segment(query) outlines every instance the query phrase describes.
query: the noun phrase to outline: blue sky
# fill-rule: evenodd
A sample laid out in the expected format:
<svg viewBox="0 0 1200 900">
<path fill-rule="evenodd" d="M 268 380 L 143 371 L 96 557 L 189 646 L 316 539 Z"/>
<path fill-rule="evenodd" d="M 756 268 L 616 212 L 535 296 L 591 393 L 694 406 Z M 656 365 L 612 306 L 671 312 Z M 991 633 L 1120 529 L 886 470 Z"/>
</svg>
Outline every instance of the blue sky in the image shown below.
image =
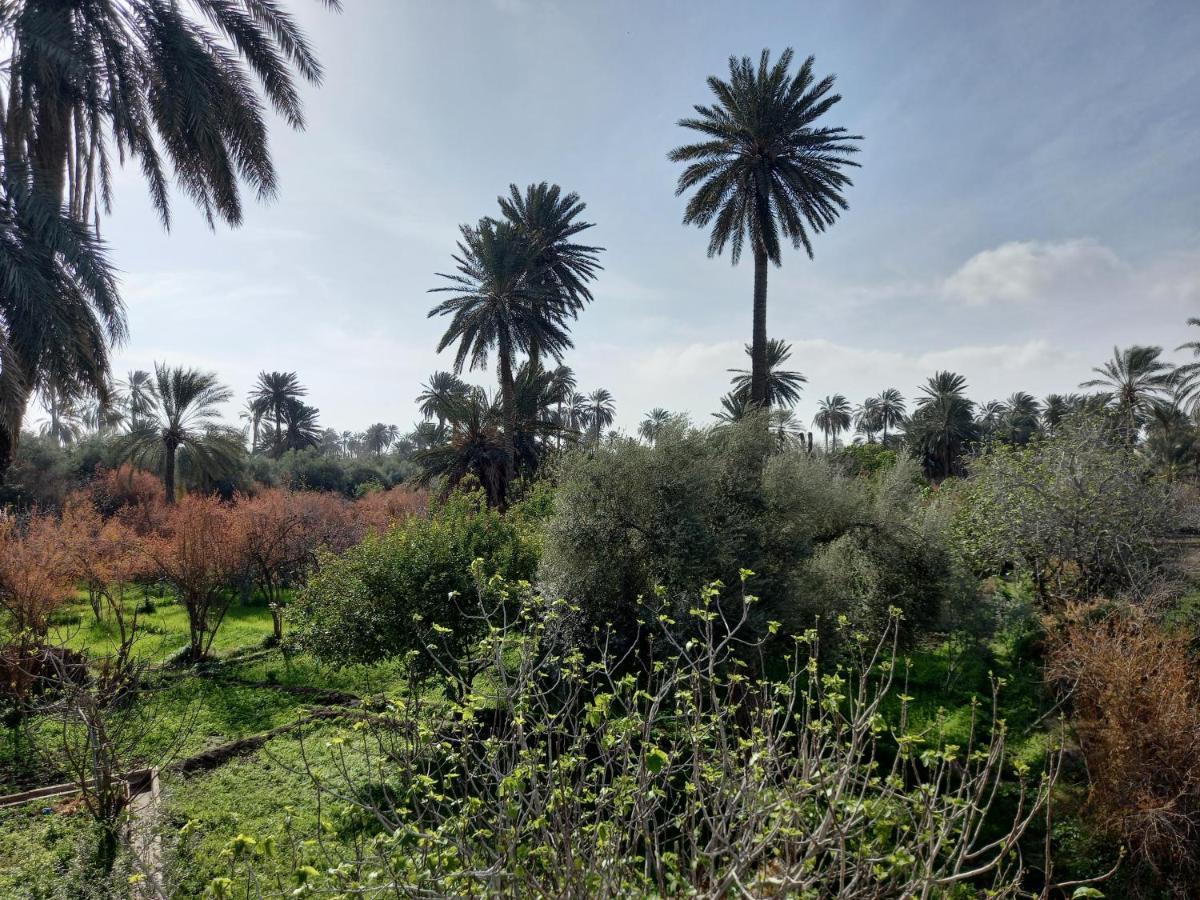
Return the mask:
<svg viewBox="0 0 1200 900">
<path fill-rule="evenodd" d="M 451 363 L 434 352 L 442 323 L 426 319 L 436 272 L 449 269 L 457 225 L 490 213 L 509 182 L 555 181 L 586 200 L 594 241 L 607 248 L 594 302 L 574 327 L 580 388 L 608 387 L 617 399 L 619 425 L 629 428 L 653 405 L 709 418 L 750 333 L 751 266 L 705 257 L 706 234 L 683 226 L 668 150 L 688 137 L 674 122 L 708 97 L 705 76 L 724 72 L 728 56 L 792 47 L 838 77 L 837 123 L 865 136 L 848 212 L 816 245 L 816 260 L 791 251 L 769 282 L 769 332 L 795 344 L 794 363 L 810 380 L 799 414 L 810 420 L 819 397 L 840 391 L 855 400 L 893 385 L 909 396 L 938 367 L 964 373 L 976 399 L 1071 389 L 1119 343 L 1177 344 L 1193 338 L 1183 321 L 1200 310 L 1200 3 L 1180 2 L 554 2 L 535 0 L 350 0 L 340 17 L 307 0 L 291 0 L 328 72 L 323 88 L 306 90 L 307 132 L 273 132 L 282 193 L 273 204 L 249 206 L 243 228 L 211 232 L 185 200 L 177 200 L 171 234 L 160 229 L 135 171 L 120 176 L 115 213 L 103 227 L 124 283 L 131 338 L 116 355 L 118 372 L 162 360 L 213 369 L 243 397 L 259 369 L 297 370 L 328 426 L 359 429 L 376 420 L 407 426 L 417 418 L 413 398 L 428 374 Z"/>
</svg>

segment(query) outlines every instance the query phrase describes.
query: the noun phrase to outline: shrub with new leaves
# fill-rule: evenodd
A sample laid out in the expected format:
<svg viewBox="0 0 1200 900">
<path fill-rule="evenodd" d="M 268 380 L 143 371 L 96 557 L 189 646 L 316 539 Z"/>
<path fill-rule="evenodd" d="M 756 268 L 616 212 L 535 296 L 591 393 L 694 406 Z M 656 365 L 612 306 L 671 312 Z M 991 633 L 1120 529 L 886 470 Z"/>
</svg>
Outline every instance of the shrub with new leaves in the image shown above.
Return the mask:
<svg viewBox="0 0 1200 900">
<path fill-rule="evenodd" d="M 452 494 L 447 500 L 432 507 L 428 516 L 411 516 L 383 533 L 369 531 L 361 543 L 340 555 L 326 555 L 294 603 L 297 641 L 321 660 L 334 664 L 366 663 L 416 652 L 418 670 L 428 671 L 432 663 L 429 646 L 459 648 L 476 639 L 483 624 L 473 615 L 471 566 L 480 559 L 483 573 L 517 579 L 530 579 L 537 563 L 534 548 L 519 529 L 486 504 L 482 491 Z"/>
<path fill-rule="evenodd" d="M 240 835 L 230 846 L 231 871 L 221 885 L 240 897 L 241 885 L 281 884 L 292 873 L 305 892 L 374 897 L 816 897 L 866 898 L 971 896 L 1016 897 L 1021 873 L 1017 842 L 1043 806 L 1058 765 L 1055 753 L 1042 779 L 1020 777 L 1005 787 L 1013 805 L 999 812 L 996 789 L 1006 780 L 1003 724 L 979 729 L 963 747 L 908 729 L 904 696 L 898 721 L 885 720 L 884 705 L 897 675 L 894 617 L 880 642 L 855 640 L 842 665 L 822 669 L 814 631 L 793 639 L 787 672 L 777 679 L 752 679 L 742 661 L 764 649 L 748 632 L 745 603 L 728 621 L 717 609 L 717 587 L 707 587 L 689 604 L 695 637 L 683 643 L 652 621 L 645 637 L 656 662 L 635 674 L 608 648 L 589 661 L 579 651 L 560 655 L 547 637 L 571 611 L 565 601 L 547 601 L 524 587 L 481 580 L 476 604 L 490 625 L 469 653 L 488 662 L 486 674 L 446 700 L 412 685 L 380 712 L 354 712 L 344 732 L 326 743 L 326 762 L 314 784 L 344 834 L 355 835 L 354 852 L 294 835 L 294 844 L 271 854 L 257 852 L 254 835 Z"/>
</svg>

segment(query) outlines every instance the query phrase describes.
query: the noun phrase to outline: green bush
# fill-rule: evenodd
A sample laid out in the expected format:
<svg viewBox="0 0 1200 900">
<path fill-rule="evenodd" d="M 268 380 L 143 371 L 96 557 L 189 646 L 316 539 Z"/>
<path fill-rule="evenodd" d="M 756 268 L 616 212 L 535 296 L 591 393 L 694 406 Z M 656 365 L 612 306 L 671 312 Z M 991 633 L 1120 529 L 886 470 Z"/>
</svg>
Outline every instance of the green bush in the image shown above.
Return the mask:
<svg viewBox="0 0 1200 900">
<path fill-rule="evenodd" d="M 756 624 L 779 620 L 789 630 L 809 628 L 818 615 L 827 620 L 843 615 L 861 626 L 878 624 L 891 604 L 904 608 L 907 628 L 926 628 L 938 623 L 955 600 L 973 600 L 975 590 L 961 578 L 961 568 L 948 540 L 946 516 L 927 507 L 914 462 L 902 458 L 874 479 L 848 477 L 840 466 L 798 450 L 770 455 L 771 436 L 753 424 L 665 435 L 652 448 L 631 440 L 615 441 L 593 451 L 568 454 L 560 465 L 555 510 L 547 524 L 539 584 L 548 595 L 567 598 L 580 607 L 573 639 L 582 643 L 593 629 L 620 640 L 634 634 L 647 597 L 678 613 L 704 584 L 717 581 L 734 586 L 742 566 L 755 572 Z"/>
<path fill-rule="evenodd" d="M 410 653 L 415 655 L 418 671 L 427 671 L 427 651 L 431 642 L 457 656 L 456 649 L 478 639 L 479 621 L 472 567 L 479 559 L 483 578 L 498 574 L 515 580 L 531 579 L 537 562 L 535 550 L 518 527 L 487 506 L 480 492 L 454 494 L 431 509 L 428 517 L 411 517 L 382 534 L 370 533 L 360 544 L 339 555 L 326 555 L 291 607 L 296 641 L 324 662 L 339 665 L 374 662 Z"/>
<path fill-rule="evenodd" d="M 1146 591 L 1152 586 L 1165 549 L 1163 538 L 1178 527 L 1179 517 L 1171 486 L 1153 477 L 1148 463 L 1106 423 L 1085 418 L 1067 423 L 1054 434 L 1023 447 L 996 444 L 970 462 L 970 476 L 964 484 L 946 492 L 945 505 L 953 507 L 956 540 L 978 574 L 985 576 L 1013 571 L 1029 577 L 1041 600 Z"/>
</svg>

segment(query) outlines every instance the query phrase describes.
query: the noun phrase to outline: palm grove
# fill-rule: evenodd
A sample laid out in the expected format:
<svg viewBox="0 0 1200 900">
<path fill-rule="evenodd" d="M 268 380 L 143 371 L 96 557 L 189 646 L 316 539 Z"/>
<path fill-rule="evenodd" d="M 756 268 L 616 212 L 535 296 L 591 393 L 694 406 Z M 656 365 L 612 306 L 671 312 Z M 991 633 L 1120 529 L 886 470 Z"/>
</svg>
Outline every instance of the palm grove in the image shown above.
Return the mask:
<svg viewBox="0 0 1200 900">
<path fill-rule="evenodd" d="M 908 399 L 893 385 L 857 402 L 832 393 L 807 424 L 793 414 L 807 382 L 786 341 L 768 334 L 767 281 L 787 242 L 812 258 L 815 238 L 842 214 L 861 137 L 829 122 L 840 98 L 812 60 L 730 58 L 727 78 L 709 77 L 710 100 L 678 123 L 695 141 L 672 150 L 686 225 L 708 229 L 708 254 L 753 259 L 750 343 L 711 422 L 699 424 L 660 406 L 646 412 L 633 438 L 612 431 L 616 400 L 605 387 L 580 386 L 569 364 L 573 326 L 599 290 L 603 258 L 580 196 L 549 182 L 510 186 L 461 236 L 430 290 L 451 364 L 417 389 L 421 420 L 408 431 L 381 421 L 354 432 L 325 427 L 299 372 L 262 370 L 233 426 L 222 417 L 235 396 L 215 373 L 164 363 L 114 379 L 108 354 L 125 336 L 124 313 L 98 226 L 112 202 L 114 161 L 136 161 L 165 228 L 170 176 L 211 223 L 240 224 L 244 188 L 267 200 L 278 188 L 265 133 L 267 108 L 302 129 L 296 79 L 319 83 L 322 70 L 292 19 L 274 0 L 112 0 L 106 3 L 21 1 L 0 6 L 0 32 L 11 46 L 0 105 L 4 150 L 0 175 L 0 473 L 14 516 L 0 530 L 0 608 L 21 609 L 17 571 L 59 565 L 41 584 L 58 610 L 74 578 L 95 594 L 157 574 L 187 607 L 193 646 L 181 665 L 206 662 L 226 611 L 261 581 L 274 618 L 273 649 L 284 641 L 284 592 L 295 590 L 295 649 L 338 667 L 402 660 L 413 694 L 354 726 L 368 735 L 364 772 L 390 763 L 421 822 L 383 788 L 353 801 L 377 828 L 370 853 L 325 869 L 357 891 L 401 857 L 410 868 L 389 878 L 427 894 L 486 892 L 503 872 L 517 895 L 807 891 L 815 896 L 939 895 L 959 883 L 1011 892 L 1030 883 L 1013 850 L 1050 798 L 1063 757 L 1038 744 L 1047 777 L 1011 808 L 990 807 L 1003 772 L 1003 726 L 959 766 L 954 743 L 915 755 L 912 735 L 882 719 L 891 676 L 871 694 L 877 656 L 854 676 L 843 665 L 877 637 L 882 655 L 934 635 L 990 655 L 997 621 L 1013 596 L 1036 605 L 1059 666 L 1102 699 L 1073 712 L 1108 722 L 1104 674 L 1082 655 L 1065 616 L 1097 596 L 1142 599 L 1158 587 L 1174 483 L 1200 468 L 1200 363 L 1172 366 L 1157 346 L 1120 348 L 1072 393 L 974 403 L 962 374 L 938 371 Z M 1125 757 L 1080 729 L 1094 777 L 1106 834 L 1136 841 L 1129 808 L 1153 816 L 1157 794 L 1119 791 Z M 87 727 L 126 708 L 140 681 L 123 640 L 117 680 L 60 679 L 55 696 L 105 696 Z M 132 524 L 85 487 L 138 473 L 161 484 L 161 510 Z M 1185 829 L 1138 851 L 1143 872 L 1191 875 L 1196 837 Z M 818 748 L 836 776 L 815 786 L 788 725 L 804 697 L 812 735 L 852 734 Z M 18 659 L 53 664 L 48 613 L 11 632 Z M 546 723 L 570 722 L 540 749 L 574 748 L 549 765 L 530 756 L 523 711 L 536 708 Z M 1093 518 L 1081 542 L 1077 518 L 1048 538 L 1022 532 L 1024 501 L 1046 521 L 1077 507 Z M 281 521 L 305 535 L 302 547 L 277 566 L 262 552 Z M 221 871 L 269 865 L 239 833 Z M 1169 783 L 1170 800 L 1200 822 L 1200 798 Z M 589 864 L 538 852 L 568 836 Z M 102 550 L 123 561 L 96 572 L 68 559 L 67 547 L 88 563 Z M 924 833 L 864 814 L 866 806 L 914 818 Z M 889 778 L 874 774 L 882 734 L 896 762 Z M 47 411 L 38 432 L 20 429 L 34 396 Z M 574 823 L 604 815 L 603 828 L 552 827 L 562 808 Z M 831 645 L 835 669 L 818 679 L 818 644 Z M 846 818 L 835 829 L 812 821 L 814 807 Z M 289 874 L 303 884 L 326 876 L 307 863 Z M 548 796 L 556 801 L 535 816 L 511 812 Z M 426 767 L 447 775 L 433 804 Z M 480 368 L 495 373 L 490 390 L 466 379 Z M 488 764 L 462 767 L 442 743 Z M 399 486 L 403 509 L 372 501 Z M 207 883 L 209 896 L 232 889 L 225 873 Z M 1038 878 L 1052 882 L 1049 834 Z M 927 776 L 946 791 L 902 789 Z M 404 717 L 419 707 L 445 730 Z M 124 594 L 109 602 L 124 634 Z M 446 734 L 430 748 L 403 735 Z M 696 775 L 704 753 L 721 776 Z M 486 740 L 476 728 L 483 709 L 492 715 Z M 1095 520 L 1098 493 L 1114 520 Z M 17 718 L 34 717 L 27 690 Z"/>
</svg>

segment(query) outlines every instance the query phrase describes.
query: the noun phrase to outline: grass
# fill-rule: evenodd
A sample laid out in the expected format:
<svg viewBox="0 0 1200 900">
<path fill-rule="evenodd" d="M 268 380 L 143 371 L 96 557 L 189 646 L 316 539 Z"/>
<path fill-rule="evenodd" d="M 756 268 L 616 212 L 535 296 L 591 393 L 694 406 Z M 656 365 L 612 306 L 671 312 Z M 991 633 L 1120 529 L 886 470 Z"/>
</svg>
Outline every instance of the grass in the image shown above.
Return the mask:
<svg viewBox="0 0 1200 900">
<path fill-rule="evenodd" d="M 186 609 L 171 597 L 155 598 L 153 611 L 138 613 L 139 639 L 136 652 L 148 662 L 155 663 L 164 661 L 188 645 L 188 622 Z M 97 621 L 85 598 L 59 613 L 50 636 L 54 642 L 98 655 L 111 654 L 119 644 L 119 631 L 114 617 L 106 615 Z M 244 604 L 233 601 L 230 606 L 217 632 L 211 651 L 213 655 L 222 656 L 234 651 L 262 645 L 264 639 L 273 633 L 271 612 L 263 603 Z M 140 598 L 129 598 L 124 606 L 131 616 Z"/>
<path fill-rule="evenodd" d="M 360 834 L 337 806 L 321 805 L 303 763 L 306 755 L 315 775 L 327 777 L 334 773 L 328 743 L 341 726 L 331 723 L 311 723 L 268 741 L 260 750 L 230 759 L 216 769 L 187 776 L 164 774 L 161 828 L 172 882 L 179 897 L 201 896 L 213 879 L 229 873 L 231 847 L 241 834 L 254 837 L 262 845 L 294 846 L 304 858 L 263 859 L 266 875 L 284 879 L 301 863 L 325 869 L 330 863 L 323 850 L 349 852 Z M 233 602 L 212 646 L 219 663 L 202 674 L 190 669 L 157 672 L 151 701 L 156 724 L 150 744 L 182 732 L 181 757 L 298 721 L 322 699 L 285 690 L 293 686 L 316 687 L 367 696 L 395 693 L 406 685 L 399 663 L 328 669 L 306 655 L 286 655 L 277 649 L 245 658 L 245 651 L 258 650 L 273 630 L 270 612 L 263 604 Z M 930 643 L 908 654 L 905 692 L 917 698 L 908 707 L 911 729 L 934 728 L 945 740 L 962 743 L 969 728 L 973 697 L 990 707 L 992 675 L 1006 679 L 998 712 L 1010 725 L 1010 756 L 1037 767 L 1044 757 L 1048 739 L 1037 719 L 1042 703 L 1037 667 L 1017 641 L 999 641 L 963 650 L 948 643 Z M 78 853 L 87 828 L 86 816 L 61 811 L 47 815 L 38 810 L 8 811 L 0 821 L 0 898 L 15 896 L 5 886 L 25 884 L 32 870 L 58 873 L 53 881 L 69 877 L 65 867 Z M 162 662 L 187 644 L 187 618 L 181 606 L 165 597 L 139 619 L 144 635 L 137 650 L 147 662 Z M 115 645 L 115 629 L 109 620 L 95 621 L 84 596 L 67 611 L 57 635 L 76 648 L 104 654 Z M 888 714 L 897 714 L 899 701 L 892 696 Z M 7 766 L 0 741 L 0 770 Z"/>
<path fill-rule="evenodd" d="M 70 801 L 55 799 L 0 810 L 0 899 L 47 900 L 63 896 L 63 884 L 86 877 L 77 861 L 92 845 L 94 831 L 88 816 Z"/>
</svg>

